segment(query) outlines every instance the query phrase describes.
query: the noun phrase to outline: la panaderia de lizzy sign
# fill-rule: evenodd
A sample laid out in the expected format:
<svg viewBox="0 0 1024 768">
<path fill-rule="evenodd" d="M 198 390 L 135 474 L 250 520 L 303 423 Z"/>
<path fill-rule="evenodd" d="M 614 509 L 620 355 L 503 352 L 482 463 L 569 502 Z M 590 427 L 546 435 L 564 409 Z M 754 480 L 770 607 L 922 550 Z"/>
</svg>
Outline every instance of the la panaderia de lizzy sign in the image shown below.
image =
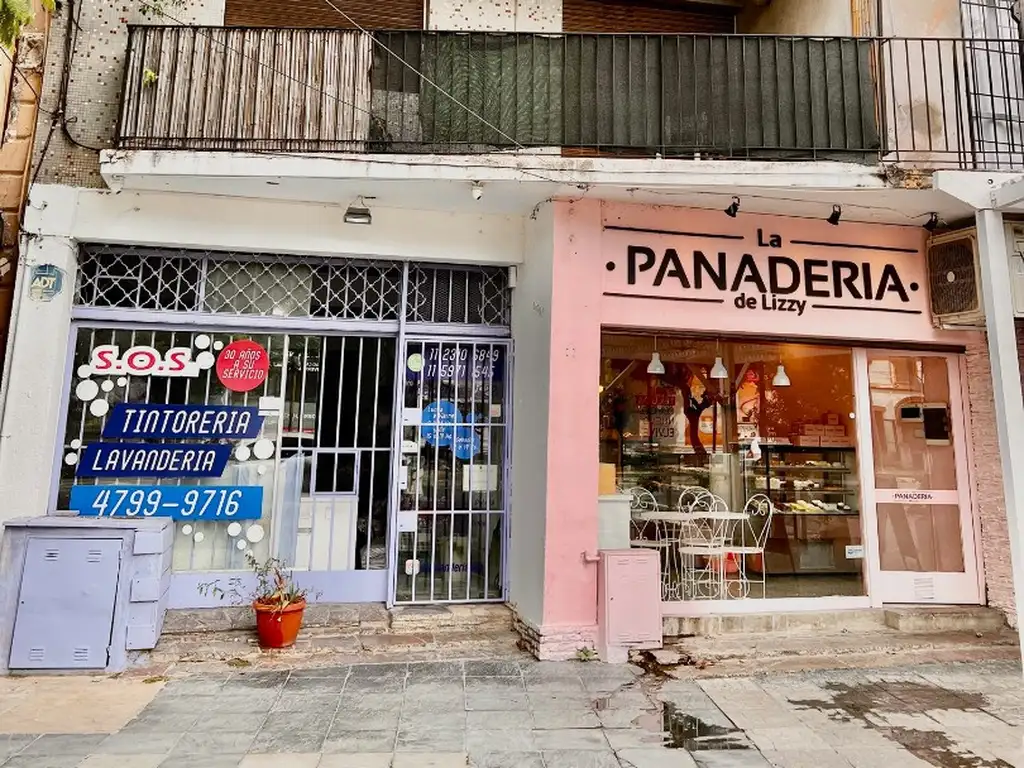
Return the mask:
<svg viewBox="0 0 1024 768">
<path fill-rule="evenodd" d="M 824 242 L 796 239 L 787 242 L 782 235 L 759 227 L 754 238 L 737 235 L 682 233 L 677 237 L 665 232 L 645 236 L 642 230 L 617 231 L 606 249 L 604 295 L 723 305 L 752 312 L 790 313 L 801 318 L 817 312 L 839 313 L 870 312 L 921 315 L 926 311 L 923 256 L 919 249 L 886 244 Z"/>
</svg>

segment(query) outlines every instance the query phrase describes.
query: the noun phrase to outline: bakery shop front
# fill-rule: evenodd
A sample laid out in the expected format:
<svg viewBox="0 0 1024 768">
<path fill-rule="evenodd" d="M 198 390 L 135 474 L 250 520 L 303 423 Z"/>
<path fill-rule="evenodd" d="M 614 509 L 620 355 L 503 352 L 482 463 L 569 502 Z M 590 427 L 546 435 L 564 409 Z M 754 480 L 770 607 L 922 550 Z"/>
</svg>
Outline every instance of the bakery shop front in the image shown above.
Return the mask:
<svg viewBox="0 0 1024 768">
<path fill-rule="evenodd" d="M 975 332 L 937 330 L 930 319 L 924 229 L 672 208 L 582 201 L 557 204 L 555 215 L 549 468 L 561 479 L 548 487 L 548 540 L 560 526 L 581 526 L 595 507 L 601 527 L 628 514 L 628 546 L 658 551 L 664 616 L 870 607 L 888 603 L 981 603 L 983 592 L 972 484 L 964 353 Z M 558 604 L 559 583 L 596 589 L 596 570 L 571 549 L 585 550 L 595 534 L 563 532 L 564 551 L 547 554 L 549 599 Z"/>
</svg>

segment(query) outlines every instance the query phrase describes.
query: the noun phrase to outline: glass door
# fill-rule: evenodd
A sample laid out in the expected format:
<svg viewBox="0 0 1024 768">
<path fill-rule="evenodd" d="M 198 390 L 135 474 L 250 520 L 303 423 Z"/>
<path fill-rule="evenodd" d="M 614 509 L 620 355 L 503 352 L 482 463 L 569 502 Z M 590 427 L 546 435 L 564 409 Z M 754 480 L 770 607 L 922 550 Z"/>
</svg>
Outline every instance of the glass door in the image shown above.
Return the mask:
<svg viewBox="0 0 1024 768">
<path fill-rule="evenodd" d="M 873 450 L 873 501 L 876 535 L 872 554 L 874 578 L 872 597 L 886 603 L 935 603 L 968 604 L 981 602 L 975 542 L 975 530 L 967 474 L 964 399 L 956 357 L 938 354 L 868 352 L 867 366 L 870 412 L 870 437 Z"/>
<path fill-rule="evenodd" d="M 407 341 L 403 368 L 400 453 L 397 459 L 398 508 L 396 514 L 394 603 L 491 601 L 504 599 L 504 580 L 509 401 L 507 395 L 509 349 L 506 342 L 477 340 L 427 341 Z"/>
</svg>

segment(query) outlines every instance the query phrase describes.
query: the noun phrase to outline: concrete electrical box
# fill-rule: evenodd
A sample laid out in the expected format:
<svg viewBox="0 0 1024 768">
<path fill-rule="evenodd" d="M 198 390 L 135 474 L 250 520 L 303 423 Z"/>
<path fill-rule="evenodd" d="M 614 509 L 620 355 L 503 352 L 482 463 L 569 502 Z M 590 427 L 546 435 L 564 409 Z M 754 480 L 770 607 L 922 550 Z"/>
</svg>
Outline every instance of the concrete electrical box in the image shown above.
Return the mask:
<svg viewBox="0 0 1024 768">
<path fill-rule="evenodd" d="M 635 548 L 600 551 L 598 587 L 598 652 L 602 660 L 611 663 L 625 663 L 628 659 L 628 651 L 632 649 L 654 649 L 662 647 L 661 583 L 660 576 L 660 553 L 655 550 Z"/>
</svg>

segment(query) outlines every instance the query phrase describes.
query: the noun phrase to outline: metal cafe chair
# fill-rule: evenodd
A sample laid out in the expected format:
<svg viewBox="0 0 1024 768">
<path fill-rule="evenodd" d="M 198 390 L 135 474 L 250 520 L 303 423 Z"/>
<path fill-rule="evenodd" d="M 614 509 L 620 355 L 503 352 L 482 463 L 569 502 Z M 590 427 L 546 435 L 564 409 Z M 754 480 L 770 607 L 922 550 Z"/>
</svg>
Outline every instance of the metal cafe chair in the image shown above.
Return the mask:
<svg viewBox="0 0 1024 768">
<path fill-rule="evenodd" d="M 746 518 L 741 523 L 740 543 L 728 543 L 725 548 L 727 557 L 733 557 L 738 564 L 739 572 L 738 584 L 740 597 L 749 597 L 751 581 L 747 571 L 748 558 L 758 558 L 762 598 L 766 597 L 766 579 L 765 550 L 775 509 L 770 499 L 766 494 L 755 494 L 748 499 L 744 507 Z"/>
</svg>

